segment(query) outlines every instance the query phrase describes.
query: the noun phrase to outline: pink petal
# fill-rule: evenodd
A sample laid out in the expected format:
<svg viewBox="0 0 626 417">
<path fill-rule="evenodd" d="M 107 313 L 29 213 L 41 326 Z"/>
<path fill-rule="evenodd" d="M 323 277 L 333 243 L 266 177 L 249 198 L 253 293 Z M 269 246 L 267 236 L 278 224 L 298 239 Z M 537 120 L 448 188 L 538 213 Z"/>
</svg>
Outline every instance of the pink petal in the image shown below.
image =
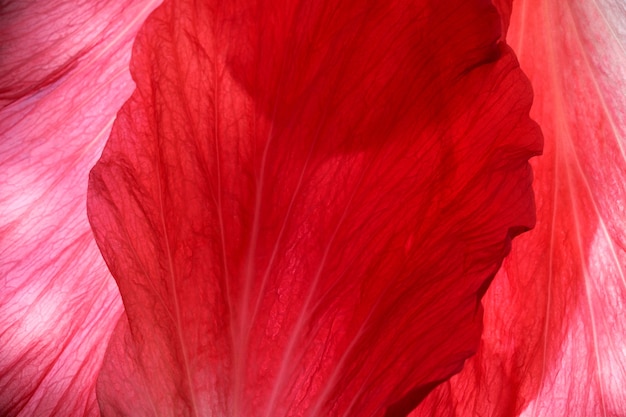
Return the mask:
<svg viewBox="0 0 626 417">
<path fill-rule="evenodd" d="M 124 2 L 101 2 L 20 1 L 6 3 L 0 10 L 0 44 L 2 48 L 0 64 L 0 263 L 0 416 L 65 416 L 98 415 L 95 393 L 95 381 L 108 339 L 121 312 L 119 295 L 94 243 L 85 212 L 87 173 L 100 153 L 110 129 L 116 110 L 129 95 L 133 86 L 127 70 L 131 42 L 139 26 L 154 5 L 147 1 Z"/>
<path fill-rule="evenodd" d="M 111 341 L 97 389 L 104 415 L 337 416 L 405 416 L 438 382 L 451 376 L 476 349 L 483 321 L 479 300 L 509 249 L 511 237 L 533 226 L 535 217 L 528 158 L 540 152 L 541 134 L 528 115 L 532 93 L 509 48 L 498 44 L 500 16 L 485 0 L 342 2 L 281 1 L 262 2 L 168 1 L 153 14 L 139 35 L 131 68 L 139 88 L 121 110 L 102 158 L 92 172 L 89 197 L 90 218 L 98 244 L 119 286 L 126 310 Z"/>
<path fill-rule="evenodd" d="M 589 2 L 524 0 L 515 3 L 509 38 L 534 86 L 535 100 L 531 116 L 541 124 L 546 140 L 545 156 L 533 161 L 538 207 L 538 222 L 535 230 L 516 241 L 512 253 L 485 298 L 485 332 L 479 354 L 470 361 L 462 373 L 424 402 L 418 415 L 428 415 L 433 408 L 441 416 L 621 416 L 626 412 L 626 325 L 623 319 L 626 291 L 624 269 L 626 265 L 625 205 L 626 191 L 626 98 L 626 9 L 621 1 L 600 0 Z"/>
</svg>

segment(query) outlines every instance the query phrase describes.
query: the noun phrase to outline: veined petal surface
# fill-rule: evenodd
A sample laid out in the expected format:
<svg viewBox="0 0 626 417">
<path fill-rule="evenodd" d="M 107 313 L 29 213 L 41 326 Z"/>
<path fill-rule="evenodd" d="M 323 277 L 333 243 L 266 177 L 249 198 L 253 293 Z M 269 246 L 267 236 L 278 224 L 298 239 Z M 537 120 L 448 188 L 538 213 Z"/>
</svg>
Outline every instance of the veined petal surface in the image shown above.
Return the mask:
<svg viewBox="0 0 626 417">
<path fill-rule="evenodd" d="M 518 0 L 514 4 L 508 38 L 533 86 L 536 98 L 530 115 L 540 124 L 545 135 L 545 155 L 533 161 L 538 214 L 536 229 L 516 241 L 510 256 L 485 297 L 485 332 L 477 356 L 468 362 L 462 373 L 433 392 L 414 415 L 459 416 L 551 416 L 594 417 L 623 416 L 626 412 L 626 327 L 623 319 L 626 291 L 625 269 L 626 265 L 625 205 L 626 197 L 626 6 L 622 1 L 600 0 L 582 2 L 572 1 Z"/>
<path fill-rule="evenodd" d="M 149 1 L 98 1 L 74 2 L 52 1 L 14 1 L 0 5 L 0 416 L 99 416 L 95 392 L 96 380 L 108 340 L 122 311 L 120 296 L 95 244 L 86 215 L 87 174 L 100 154 L 110 131 L 115 114 L 134 88 L 128 69 L 131 43 L 142 22 L 157 4 Z"/>
<path fill-rule="evenodd" d="M 112 339 L 98 383 L 98 398 L 104 415 L 161 416 L 404 416 L 438 383 L 456 373 L 477 348 L 483 324 L 480 299 L 510 248 L 510 238 L 534 226 L 535 212 L 528 159 L 541 151 L 542 135 L 528 114 L 533 94 L 510 49 L 502 42 L 501 17 L 488 0 L 311 2 L 294 0 L 205 2 L 167 1 L 153 13 L 136 40 L 131 70 L 138 88 L 119 114 L 108 143 L 90 178 L 89 213 L 96 240 L 120 288 L 125 310 Z"/>
</svg>

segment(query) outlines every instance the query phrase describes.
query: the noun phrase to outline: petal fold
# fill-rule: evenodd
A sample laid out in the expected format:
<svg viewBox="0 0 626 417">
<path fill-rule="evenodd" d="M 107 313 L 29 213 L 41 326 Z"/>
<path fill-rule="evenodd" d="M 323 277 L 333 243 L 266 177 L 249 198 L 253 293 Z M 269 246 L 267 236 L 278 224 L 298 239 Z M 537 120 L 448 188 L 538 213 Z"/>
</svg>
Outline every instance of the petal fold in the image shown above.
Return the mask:
<svg viewBox="0 0 626 417">
<path fill-rule="evenodd" d="M 430 415 L 433 409 L 445 416 L 552 416 L 556 415 L 601 417 L 625 415 L 626 409 L 626 327 L 622 318 L 626 299 L 626 243 L 624 202 L 626 198 L 626 8 L 621 1 L 601 0 L 590 2 L 521 0 L 515 2 L 508 38 L 534 88 L 535 101 L 530 115 L 541 124 L 546 139 L 544 156 L 533 161 L 538 211 L 537 228 L 516 241 L 512 252 L 485 298 L 485 331 L 479 352 L 459 375 L 433 393 L 415 415 Z"/>
</svg>

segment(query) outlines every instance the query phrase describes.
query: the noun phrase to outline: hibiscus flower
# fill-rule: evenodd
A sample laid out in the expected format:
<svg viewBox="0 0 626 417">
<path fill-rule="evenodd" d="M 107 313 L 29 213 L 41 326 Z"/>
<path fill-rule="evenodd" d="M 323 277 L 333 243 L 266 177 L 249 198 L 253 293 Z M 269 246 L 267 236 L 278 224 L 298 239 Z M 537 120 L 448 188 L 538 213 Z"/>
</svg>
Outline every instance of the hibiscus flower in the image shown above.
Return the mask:
<svg viewBox="0 0 626 417">
<path fill-rule="evenodd" d="M 7 6 L 2 12 L 4 61 L 0 62 L 1 269 L 3 288 L 0 297 L 0 409 L 3 415 L 280 415 L 401 416 L 419 405 L 414 415 L 609 415 L 622 413 L 626 401 L 620 389 L 625 363 L 619 311 L 624 298 L 622 210 L 623 71 L 617 62 L 623 55 L 623 8 L 609 2 L 590 5 L 515 3 L 508 35 L 510 3 L 481 1 L 353 2 L 331 5 L 282 1 L 252 3 L 165 1 L 135 34 L 156 3 L 87 2 L 77 5 L 33 3 Z M 499 275 L 491 282 L 515 236 L 535 225 L 528 159 L 541 151 L 541 133 L 529 116 L 531 89 L 505 39 L 516 51 L 536 91 L 532 117 L 540 123 L 547 139 L 543 158 L 533 158 L 538 213 L 536 230 L 517 239 Z M 131 68 L 136 88 L 127 73 L 131 42 L 135 46 Z"/>
</svg>

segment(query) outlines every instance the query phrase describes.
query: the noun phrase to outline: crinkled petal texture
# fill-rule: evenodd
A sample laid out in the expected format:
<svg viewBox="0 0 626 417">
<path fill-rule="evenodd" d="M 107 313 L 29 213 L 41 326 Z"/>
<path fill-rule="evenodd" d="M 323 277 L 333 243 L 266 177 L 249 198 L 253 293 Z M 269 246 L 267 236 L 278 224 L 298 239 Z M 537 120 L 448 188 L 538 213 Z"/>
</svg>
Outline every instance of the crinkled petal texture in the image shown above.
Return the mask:
<svg viewBox="0 0 626 417">
<path fill-rule="evenodd" d="M 488 0 L 311 2 L 290 0 L 248 1 L 169 1 L 154 12 L 138 36 L 131 68 L 138 88 L 118 115 L 109 143 L 90 177 L 89 214 L 97 241 L 121 291 L 126 313 L 117 325 L 98 383 L 98 397 L 104 416 L 404 416 L 439 382 L 450 377 L 477 348 L 482 325 L 480 298 L 509 250 L 511 237 L 535 225 L 529 158 L 541 151 L 542 134 L 528 116 L 532 92 L 510 49 L 500 42 L 500 16 Z"/>
<path fill-rule="evenodd" d="M 511 255 L 485 298 L 485 332 L 478 354 L 450 384 L 440 388 L 422 404 L 419 415 L 431 415 L 433 409 L 441 416 L 552 416 L 595 417 L 622 416 L 626 414 L 626 328 L 623 317 L 626 300 L 626 235 L 624 231 L 626 191 L 626 7 L 622 1 L 600 0 L 592 2 L 523 0 L 515 3 L 509 38 L 535 88 L 535 103 L 531 114 L 541 125 L 546 137 L 545 156 L 534 161 L 538 210 L 537 228 L 516 241 Z"/>
<path fill-rule="evenodd" d="M 155 5 L 145 1 L 70 2 L 48 1 L 22 1 L 3 4 L 0 8 L 0 231 L 0 416 L 99 416 L 95 392 L 96 380 L 108 340 L 122 311 L 119 294 L 93 240 L 85 208 L 88 173 L 100 154 L 112 125 L 116 110 L 131 94 L 133 86 L 128 69 L 132 41 L 143 20 Z"/>
</svg>

